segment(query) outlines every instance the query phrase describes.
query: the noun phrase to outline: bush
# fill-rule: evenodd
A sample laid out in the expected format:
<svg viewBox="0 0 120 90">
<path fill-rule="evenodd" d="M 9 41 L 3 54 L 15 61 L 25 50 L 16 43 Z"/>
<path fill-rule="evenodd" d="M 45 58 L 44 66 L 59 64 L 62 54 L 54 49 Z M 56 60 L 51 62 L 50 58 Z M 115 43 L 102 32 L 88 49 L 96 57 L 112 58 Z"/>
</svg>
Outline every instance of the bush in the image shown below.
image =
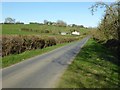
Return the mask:
<svg viewBox="0 0 120 90">
<path fill-rule="evenodd" d="M 68 43 L 79 39 L 77 38 L 73 38 L 57 37 L 47 37 L 33 36 L 25 35 L 27 36 L 13 35 L 6 35 L 2 36 L 2 56 L 6 56 L 10 54 L 18 54 L 23 52 L 27 50 L 41 49 L 47 47 L 62 43 L 64 43 L 68 42 Z"/>
<path fill-rule="evenodd" d="M 106 8 L 104 16 L 101 20 L 100 24 L 98 25 L 98 29 L 96 33 L 95 35 L 94 33 L 94 40 L 95 38 L 98 42 L 102 42 L 102 44 L 111 49 L 112 52 L 114 49 L 115 53 L 116 51 L 119 58 L 117 59 L 120 59 L 119 52 L 120 54 L 120 43 L 119 45 L 120 39 L 120 14 L 119 16 L 120 10 L 120 3 L 119 1 L 117 2 L 113 2 L 115 3 L 108 4 L 101 2 L 97 3 L 91 7 L 92 14 L 100 5 L 100 7 L 104 7 Z"/>
<path fill-rule="evenodd" d="M 34 36 L 10 36 L 6 35 L 8 36 L 3 36 L 2 39 L 3 39 L 2 46 L 2 56 L 5 56 L 11 54 L 18 54 L 23 52 L 27 50 L 37 49 L 41 49 L 45 46 L 45 42 L 44 39 L 40 38 L 42 37 Z"/>
<path fill-rule="evenodd" d="M 45 38 L 45 46 L 44 47 L 52 46 L 57 44 L 55 38 L 53 37 L 49 37 Z"/>
</svg>

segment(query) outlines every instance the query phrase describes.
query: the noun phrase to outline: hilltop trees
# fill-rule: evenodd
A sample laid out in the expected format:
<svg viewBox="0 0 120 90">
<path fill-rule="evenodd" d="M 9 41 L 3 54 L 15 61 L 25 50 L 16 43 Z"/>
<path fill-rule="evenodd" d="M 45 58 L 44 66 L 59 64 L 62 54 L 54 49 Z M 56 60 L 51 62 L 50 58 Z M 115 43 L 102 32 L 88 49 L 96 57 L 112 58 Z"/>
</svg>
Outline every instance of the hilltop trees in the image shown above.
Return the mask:
<svg viewBox="0 0 120 90">
<path fill-rule="evenodd" d="M 67 23 L 61 20 L 58 20 L 57 23 L 58 26 L 67 26 Z"/>
<path fill-rule="evenodd" d="M 15 24 L 15 19 L 11 18 L 12 17 L 7 17 L 6 19 L 5 17 L 5 22 L 3 23 L 8 24 Z"/>
<path fill-rule="evenodd" d="M 56 22 L 52 22 L 47 20 L 44 20 L 44 24 L 46 25 L 50 25 L 63 26 L 67 26 L 67 23 L 61 20 L 57 20 Z"/>
<path fill-rule="evenodd" d="M 48 24 L 48 21 L 46 20 L 44 20 L 44 24 Z"/>
<path fill-rule="evenodd" d="M 6 18 L 5 19 L 4 24 L 24 24 L 24 22 L 16 21 L 14 18 L 8 17 Z"/>
<path fill-rule="evenodd" d="M 25 24 L 22 22 L 18 21 L 14 24 Z"/>
</svg>

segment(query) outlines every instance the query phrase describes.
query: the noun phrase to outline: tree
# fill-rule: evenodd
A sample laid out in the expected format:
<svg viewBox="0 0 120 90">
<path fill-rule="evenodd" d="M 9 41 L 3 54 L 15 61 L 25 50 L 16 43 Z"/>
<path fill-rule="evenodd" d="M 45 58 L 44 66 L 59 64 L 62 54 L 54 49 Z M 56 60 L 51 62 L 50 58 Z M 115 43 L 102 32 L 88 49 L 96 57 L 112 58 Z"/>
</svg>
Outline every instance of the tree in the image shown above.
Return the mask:
<svg viewBox="0 0 120 90">
<path fill-rule="evenodd" d="M 57 20 L 57 25 L 60 26 L 67 26 L 67 23 L 61 20 Z"/>
<path fill-rule="evenodd" d="M 82 25 L 79 26 L 82 28 L 84 28 L 84 26 Z"/>
<path fill-rule="evenodd" d="M 119 61 L 120 59 L 120 55 L 119 57 L 120 49 L 120 14 L 119 16 L 120 12 L 120 1 L 112 3 L 110 5 L 102 2 L 97 3 L 90 8 L 92 12 L 93 15 L 94 13 L 100 5 L 101 8 L 104 7 L 106 8 L 105 13 L 103 19 L 101 19 L 101 22 L 98 27 L 98 31 L 97 32 L 99 31 L 100 34 L 99 33 L 98 38 L 101 33 L 102 36 L 99 38 L 96 39 L 100 39 L 100 38 L 105 36 L 105 38 L 104 38 L 106 42 L 105 41 L 104 45 L 112 49 L 113 50 L 115 50 L 117 54 L 118 58 Z"/>
<path fill-rule="evenodd" d="M 76 27 L 77 25 L 76 24 L 72 24 L 72 27 Z"/>
<path fill-rule="evenodd" d="M 117 17 L 120 17 L 119 13 L 120 11 L 120 2 L 116 2 L 109 5 L 105 3 L 101 2 L 99 2 L 97 3 L 90 8 L 92 12 L 92 16 L 96 10 L 97 12 L 97 8 L 99 7 L 103 8 L 101 7 L 105 7 L 106 8 L 105 13 L 103 19 L 101 19 L 101 23 L 99 24 L 98 29 L 99 30 L 104 34 L 107 40 L 110 39 L 115 39 L 120 40 L 120 29 L 118 29 L 120 26 L 119 27 L 120 23 L 119 18 L 120 20 L 120 18 Z"/>
<path fill-rule="evenodd" d="M 14 24 L 25 24 L 22 22 L 18 21 Z"/>
<path fill-rule="evenodd" d="M 3 23 L 10 24 L 15 24 L 15 19 L 11 18 L 12 17 L 7 17 L 6 19 L 5 17 L 5 22 Z"/>
<path fill-rule="evenodd" d="M 44 20 L 44 24 L 48 24 L 48 21 L 46 20 Z"/>
</svg>

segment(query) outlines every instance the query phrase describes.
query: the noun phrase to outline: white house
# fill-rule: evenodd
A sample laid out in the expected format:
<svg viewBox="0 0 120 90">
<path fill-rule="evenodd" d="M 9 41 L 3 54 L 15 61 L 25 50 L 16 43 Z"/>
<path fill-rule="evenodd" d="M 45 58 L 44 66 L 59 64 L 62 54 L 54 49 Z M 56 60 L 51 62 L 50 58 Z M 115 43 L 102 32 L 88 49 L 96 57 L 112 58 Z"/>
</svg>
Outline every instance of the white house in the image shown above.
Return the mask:
<svg viewBox="0 0 120 90">
<path fill-rule="evenodd" d="M 64 32 L 61 32 L 61 35 L 66 35 L 68 33 Z"/>
<path fill-rule="evenodd" d="M 80 35 L 80 33 L 76 31 L 74 31 L 73 33 L 72 31 L 72 35 Z"/>
</svg>

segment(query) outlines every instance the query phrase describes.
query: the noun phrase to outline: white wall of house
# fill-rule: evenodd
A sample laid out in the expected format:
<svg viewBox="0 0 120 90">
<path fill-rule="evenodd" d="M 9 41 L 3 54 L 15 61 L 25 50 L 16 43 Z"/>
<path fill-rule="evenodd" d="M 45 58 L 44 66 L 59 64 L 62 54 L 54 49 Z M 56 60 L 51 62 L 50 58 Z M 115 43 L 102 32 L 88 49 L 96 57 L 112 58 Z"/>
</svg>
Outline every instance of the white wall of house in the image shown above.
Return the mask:
<svg viewBox="0 0 120 90">
<path fill-rule="evenodd" d="M 74 31 L 73 33 L 72 31 L 72 35 L 80 35 L 80 33 L 76 31 Z"/>
<path fill-rule="evenodd" d="M 61 32 L 61 35 L 66 35 L 66 32 Z"/>
</svg>

